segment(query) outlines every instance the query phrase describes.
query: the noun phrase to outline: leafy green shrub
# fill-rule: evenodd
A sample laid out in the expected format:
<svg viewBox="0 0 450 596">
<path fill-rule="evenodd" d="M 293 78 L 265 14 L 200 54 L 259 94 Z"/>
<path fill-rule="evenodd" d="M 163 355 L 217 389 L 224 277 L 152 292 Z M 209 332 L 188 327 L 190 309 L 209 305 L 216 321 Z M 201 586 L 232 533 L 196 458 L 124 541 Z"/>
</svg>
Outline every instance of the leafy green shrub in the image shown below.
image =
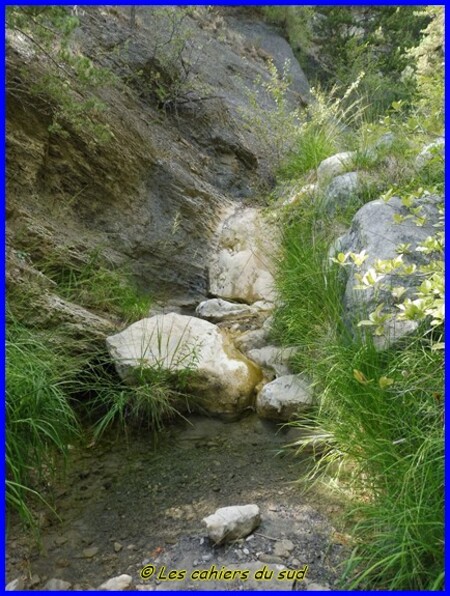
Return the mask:
<svg viewBox="0 0 450 596">
<path fill-rule="evenodd" d="M 349 96 L 359 84 L 360 80 L 358 77 L 341 96 L 341 89 L 334 87 L 327 95 L 321 89 L 312 90 L 313 101 L 309 104 L 299 116 L 302 122 L 298 124 L 294 139 L 296 143 L 291 148 L 290 152 L 280 166 L 279 174 L 282 179 L 295 179 L 316 168 L 322 160 L 342 150 L 351 140 L 354 134 L 350 127 L 357 127 L 363 118 L 364 107 L 358 99 L 348 104 L 347 100 Z"/>
</svg>

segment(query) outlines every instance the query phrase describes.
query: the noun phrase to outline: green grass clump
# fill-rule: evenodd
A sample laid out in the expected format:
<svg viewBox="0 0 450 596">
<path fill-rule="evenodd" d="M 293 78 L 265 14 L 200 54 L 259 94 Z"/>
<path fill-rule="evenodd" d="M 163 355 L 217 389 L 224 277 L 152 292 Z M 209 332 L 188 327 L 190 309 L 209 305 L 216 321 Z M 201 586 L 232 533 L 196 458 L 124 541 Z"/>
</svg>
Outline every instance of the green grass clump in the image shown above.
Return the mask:
<svg viewBox="0 0 450 596">
<path fill-rule="evenodd" d="M 70 441 L 79 436 L 79 427 L 65 388 L 66 383 L 76 372 L 73 366 L 74 362 L 52 350 L 35 334 L 16 321 L 10 321 L 7 330 L 6 392 L 7 500 L 8 504 L 18 509 L 24 519 L 31 522 L 32 514 L 26 503 L 28 496 L 39 494 L 39 488 L 45 479 L 55 471 L 55 455 L 67 455 L 67 447 Z"/>
<path fill-rule="evenodd" d="M 338 151 L 338 146 L 336 142 L 336 135 L 325 127 L 305 126 L 299 139 L 294 149 L 288 156 L 280 168 L 278 174 L 281 179 L 288 179 L 297 178 L 312 170 L 315 170 L 322 161 L 334 154 Z"/>
<path fill-rule="evenodd" d="M 56 292 L 63 298 L 95 311 L 116 316 L 127 322 L 147 316 L 152 301 L 151 297 L 140 292 L 127 272 L 114 269 L 107 268 L 99 252 L 96 251 L 90 255 L 87 261 L 77 261 L 68 259 L 65 253 L 51 255 L 37 263 L 38 268 L 57 284 Z"/>
<path fill-rule="evenodd" d="M 442 385 L 443 357 L 441 352 L 431 350 L 428 336 L 419 335 L 404 348 L 377 352 L 368 337 L 353 338 L 342 322 L 342 301 L 344 286 L 342 272 L 329 262 L 328 251 L 334 239 L 342 233 L 339 224 L 348 224 L 352 212 L 342 213 L 328 220 L 320 212 L 313 200 L 305 200 L 288 212 L 283 227 L 283 245 L 277 280 L 281 306 L 276 311 L 273 332 L 281 344 L 298 346 L 300 350 L 294 361 L 295 371 L 306 373 L 314 382 L 320 405 L 310 418 L 294 423 L 305 431 L 305 439 L 298 443 L 299 450 L 316 443 L 318 436 L 327 438 L 311 477 L 327 479 L 333 477 L 350 486 L 356 496 L 348 517 L 356 523 L 352 532 L 356 546 L 343 575 L 342 586 L 347 589 L 436 590 L 443 588 L 443 418 Z"/>
</svg>

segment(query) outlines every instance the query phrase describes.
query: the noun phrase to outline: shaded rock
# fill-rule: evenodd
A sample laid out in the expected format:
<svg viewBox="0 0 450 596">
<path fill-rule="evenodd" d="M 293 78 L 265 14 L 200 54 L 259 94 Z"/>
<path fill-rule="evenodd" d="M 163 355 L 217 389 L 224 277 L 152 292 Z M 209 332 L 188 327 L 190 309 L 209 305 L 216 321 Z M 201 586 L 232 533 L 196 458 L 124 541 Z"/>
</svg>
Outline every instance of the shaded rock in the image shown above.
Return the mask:
<svg viewBox="0 0 450 596">
<path fill-rule="evenodd" d="M 261 520 L 259 507 L 256 505 L 246 505 L 242 506 L 234 506 L 221 508 L 217 509 L 215 513 L 203 519 L 202 523 L 206 525 L 207 532 L 209 537 L 214 543 L 218 544 L 246 537 L 248 535 L 259 526 Z"/>
<path fill-rule="evenodd" d="M 71 583 L 60 579 L 53 578 L 49 580 L 48 580 L 44 586 L 42 591 L 66 591 L 70 589 L 72 585 Z"/>
<path fill-rule="evenodd" d="M 272 258 L 276 250 L 276 229 L 263 219 L 258 209 L 252 208 L 235 210 L 223 223 L 219 231 L 218 247 L 209 267 L 210 293 L 225 299 L 245 302 L 251 304 L 261 300 L 273 302 L 276 297 L 274 283 Z"/>
<path fill-rule="evenodd" d="M 275 543 L 274 551 L 274 555 L 280 557 L 284 558 L 288 558 L 295 547 L 292 541 L 285 539 L 287 540 L 282 540 Z"/>
<path fill-rule="evenodd" d="M 259 416 L 263 418 L 285 421 L 310 409 L 313 403 L 313 397 L 310 385 L 299 375 L 288 375 L 282 376 L 267 384 L 262 388 L 257 397 L 256 406 L 256 410 Z"/>
<path fill-rule="evenodd" d="M 287 375 L 291 372 L 288 363 L 298 351 L 298 349 L 294 347 L 289 347 L 263 346 L 265 347 L 250 350 L 247 353 L 249 359 L 256 363 L 264 369 L 274 373 L 278 376 Z"/>
<path fill-rule="evenodd" d="M 440 155 L 444 158 L 445 150 L 445 137 L 438 137 L 437 139 L 423 148 L 416 158 L 416 167 L 421 168 L 425 166 L 435 155 Z"/>
<path fill-rule="evenodd" d="M 322 198 L 324 211 L 331 213 L 335 212 L 339 208 L 345 207 L 354 199 L 361 187 L 361 175 L 357 172 L 349 172 L 335 177 L 325 189 Z"/>
<path fill-rule="evenodd" d="M 333 178 L 343 173 L 348 169 L 352 162 L 354 152 L 341 152 L 330 157 L 322 161 L 317 168 L 317 179 L 320 186 L 327 183 Z"/>
<path fill-rule="evenodd" d="M 212 323 L 197 318 L 171 313 L 138 321 L 120 333 L 107 338 L 107 345 L 120 376 L 131 383 L 135 383 L 146 368 L 158 368 L 176 372 L 190 369 L 194 372 L 187 381 L 189 390 L 195 394 L 194 406 L 198 405 L 212 414 L 236 416 L 250 405 L 254 389 L 262 377 L 260 370 L 235 349 L 225 335 Z"/>
<path fill-rule="evenodd" d="M 239 316 L 252 314 L 254 311 L 251 306 L 244 304 L 233 303 L 220 299 L 210 299 L 200 303 L 196 309 L 196 314 L 200 317 L 213 321 L 221 321 L 225 319 L 234 318 Z"/>
<path fill-rule="evenodd" d="M 356 336 L 362 329 L 357 327 L 359 321 L 366 318 L 380 303 L 384 303 L 383 313 L 397 315 L 396 300 L 391 293 L 392 288 L 402 286 L 406 291 L 402 298 L 407 297 L 413 298 L 424 277 L 417 271 L 411 275 L 401 276 L 396 273 L 387 274 L 372 287 L 362 290 L 354 289 L 358 282 L 356 277 L 358 273 L 364 275 L 374 264 L 379 259 L 383 260 L 392 259 L 398 256 L 397 247 L 402 244 L 410 244 L 409 250 L 402 259 L 406 265 L 413 264 L 418 267 L 427 263 L 428 257 L 415 249 L 429 236 L 434 235 L 436 229 L 432 226 L 437 223 L 439 217 L 438 206 L 442 198 L 435 196 L 426 196 L 416 202 L 414 206 L 421 207 L 420 215 L 426 218 L 424 225 L 418 226 L 410 219 L 405 219 L 398 225 L 394 220 L 394 215 L 407 216 L 409 212 L 398 197 L 391 198 L 387 203 L 381 200 L 372 201 L 363 206 L 354 216 L 350 230 L 345 236 L 340 238 L 336 246 L 339 251 L 345 253 L 350 252 L 359 253 L 364 249 L 369 257 L 359 269 L 351 263 L 344 269 L 347 280 L 344 298 L 344 318 L 347 325 Z M 391 319 L 384 324 L 384 334 L 380 336 L 373 335 L 374 343 L 377 349 L 385 349 L 416 329 L 418 325 L 417 321 Z M 364 333 L 373 333 L 373 327 L 365 327 Z"/>
<path fill-rule="evenodd" d="M 123 574 L 112 578 L 101 584 L 97 589 L 105 591 L 122 591 L 129 587 L 132 582 L 132 576 L 125 574 Z"/>
<path fill-rule="evenodd" d="M 266 343 L 268 336 L 268 331 L 262 328 L 248 331 L 237 337 L 234 341 L 236 347 L 246 353 L 251 350 L 262 348 Z"/>
<path fill-rule="evenodd" d="M 82 553 L 84 558 L 91 558 L 95 556 L 99 552 L 99 548 L 97 547 L 90 547 L 85 549 L 84 549 Z"/>
</svg>

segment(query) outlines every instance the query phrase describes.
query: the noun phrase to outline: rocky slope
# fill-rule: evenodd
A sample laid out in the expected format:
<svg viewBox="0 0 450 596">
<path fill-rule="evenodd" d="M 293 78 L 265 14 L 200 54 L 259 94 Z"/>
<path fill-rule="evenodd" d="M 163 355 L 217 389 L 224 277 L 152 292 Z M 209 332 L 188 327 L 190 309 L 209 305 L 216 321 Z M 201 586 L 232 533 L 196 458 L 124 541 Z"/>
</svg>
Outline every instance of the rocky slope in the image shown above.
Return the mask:
<svg viewBox="0 0 450 596">
<path fill-rule="evenodd" d="M 45 292 L 45 281 L 36 271 L 38 261 L 62 253 L 67 264 L 85 260 L 91 252 L 99 249 L 113 266 L 129 269 L 142 290 L 164 296 L 181 296 L 197 300 L 207 293 L 207 263 L 217 226 L 225 210 L 234 202 L 257 196 L 259 182 L 270 177 L 270 155 L 264 142 L 247 123 L 256 111 L 273 109 L 273 102 L 263 93 L 258 93 L 258 106 L 251 106 L 247 89 L 258 90 L 254 80 L 268 81 L 270 60 L 279 66 L 289 59 L 294 91 L 289 94 L 293 107 L 308 99 L 308 84 L 286 41 L 268 26 L 254 19 L 251 12 L 230 9 L 197 7 L 186 19 L 189 31 L 186 48 L 189 72 L 188 91 L 174 102 L 161 100 L 155 95 L 154 80 L 145 77 L 154 68 L 164 77 L 169 68 L 155 52 L 154 39 L 164 25 L 151 7 L 139 7 L 136 29 L 130 33 L 128 8 L 86 7 L 79 11 L 80 25 L 73 42 L 98 65 L 109 67 L 118 78 L 117 84 L 97 91 L 108 109 L 98 117 L 106 121 L 113 133 L 113 139 L 102 145 L 92 143 L 88 134 L 69 129 L 68 138 L 49 131 L 50 117 L 48 107 L 30 94 L 22 94 L 19 102 L 9 85 L 7 132 L 8 184 L 7 229 L 10 261 L 23 269 L 21 277 L 10 272 L 10 286 L 32 280 Z M 30 59 L 30 52 L 11 35 L 8 50 L 8 79 L 25 88 L 40 66 Z"/>
</svg>

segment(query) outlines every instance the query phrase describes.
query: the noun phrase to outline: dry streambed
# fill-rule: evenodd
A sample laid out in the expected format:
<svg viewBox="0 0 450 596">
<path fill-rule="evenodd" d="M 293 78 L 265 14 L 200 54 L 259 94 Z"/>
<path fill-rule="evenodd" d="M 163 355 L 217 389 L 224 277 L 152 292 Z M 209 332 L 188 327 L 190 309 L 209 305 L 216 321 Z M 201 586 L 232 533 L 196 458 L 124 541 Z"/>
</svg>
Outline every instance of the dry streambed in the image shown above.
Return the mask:
<svg viewBox="0 0 450 596">
<path fill-rule="evenodd" d="M 296 482 L 310 463 L 307 459 L 294 458 L 290 452 L 280 454 L 280 448 L 294 438 L 294 430 L 281 430 L 274 424 L 251 415 L 238 422 L 228 423 L 215 419 L 196 417 L 173 426 L 164 433 L 155 450 L 149 435 L 142 432 L 128 437 L 128 441 L 110 439 L 89 448 L 78 448 L 72 451 L 67 479 L 57 489 L 57 507 L 61 522 L 47 515 L 43 521 L 41 550 L 34 546 L 17 524 L 13 523 L 9 533 L 7 563 L 8 582 L 19 578 L 25 590 L 42 590 L 51 578 L 69 582 L 63 586 L 54 582 L 50 586 L 82 591 L 97 588 L 110 579 L 124 574 L 130 578 L 109 585 L 109 589 L 146 590 L 292 590 L 294 574 L 278 575 L 283 569 L 300 570 L 308 565 L 305 580 L 296 582 L 295 590 L 315 589 L 317 583 L 332 588 L 338 576 L 338 566 L 345 553 L 345 538 L 332 527 L 329 518 L 336 518 L 341 506 L 315 488 L 304 496 Z M 220 507 L 256 503 L 261 511 L 261 525 L 247 538 L 217 546 L 207 538 L 202 519 Z M 248 578 L 237 572 L 234 580 L 214 579 L 214 572 L 207 581 L 193 581 L 201 571 L 214 569 L 248 571 Z M 139 574 L 145 565 L 153 565 L 157 569 L 150 579 L 144 581 Z M 269 575 L 266 580 L 256 581 L 255 575 L 266 564 Z M 185 577 L 172 580 L 167 579 L 172 570 L 186 570 Z"/>
</svg>

